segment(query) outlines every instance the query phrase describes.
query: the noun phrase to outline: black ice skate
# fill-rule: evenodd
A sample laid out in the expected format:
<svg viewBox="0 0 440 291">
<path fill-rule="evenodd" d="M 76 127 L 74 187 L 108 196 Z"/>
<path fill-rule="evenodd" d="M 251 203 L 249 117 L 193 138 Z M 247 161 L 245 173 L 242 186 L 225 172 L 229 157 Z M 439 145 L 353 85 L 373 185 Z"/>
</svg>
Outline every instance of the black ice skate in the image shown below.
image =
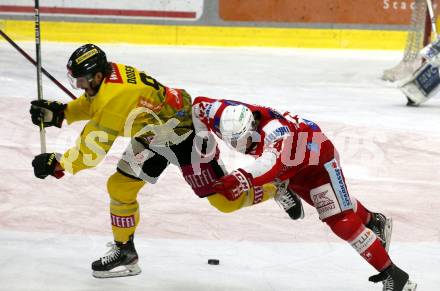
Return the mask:
<svg viewBox="0 0 440 291">
<path fill-rule="evenodd" d="M 410 281 L 408 274 L 393 264 L 392 265 L 380 273 L 369 278 L 369 281 L 376 283 L 379 282 L 383 282 L 383 291 L 415 291 L 417 287 L 417 284 Z"/>
<path fill-rule="evenodd" d="M 278 190 L 274 198 L 277 203 L 287 212 L 291 219 L 295 220 L 304 218 L 304 210 L 300 199 L 297 194 L 293 192 L 287 188 L 288 182 L 283 182 L 278 185 Z"/>
<path fill-rule="evenodd" d="M 372 230 L 380 240 L 383 246 L 386 250 L 388 253 L 390 242 L 391 242 L 392 226 L 392 219 L 386 217 L 382 214 L 378 213 L 371 213 L 371 220 L 366 226 Z"/>
<path fill-rule="evenodd" d="M 407 97 L 406 96 L 407 100 L 406 106 L 413 107 L 418 107 L 418 104 L 417 104 L 413 101 Z"/>
<path fill-rule="evenodd" d="M 105 256 L 96 261 L 92 263 L 93 276 L 97 278 L 108 278 L 138 275 L 142 271 L 137 264 L 138 256 L 133 243 L 133 238 L 131 237 L 129 241 L 124 244 L 120 242 L 108 243 L 107 246 L 112 248 L 106 253 Z"/>
</svg>

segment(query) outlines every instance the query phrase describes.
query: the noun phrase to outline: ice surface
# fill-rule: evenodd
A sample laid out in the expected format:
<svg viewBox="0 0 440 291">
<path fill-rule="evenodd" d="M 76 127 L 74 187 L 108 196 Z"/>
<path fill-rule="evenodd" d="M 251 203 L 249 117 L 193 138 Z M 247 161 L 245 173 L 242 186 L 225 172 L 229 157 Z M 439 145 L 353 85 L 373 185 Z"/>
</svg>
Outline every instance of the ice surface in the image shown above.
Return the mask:
<svg viewBox="0 0 440 291">
<path fill-rule="evenodd" d="M 143 273 L 137 277 L 105 280 L 91 278 L 90 262 L 106 252 L 105 242 L 111 240 L 106 179 L 111 175 L 127 140 L 119 140 L 103 163 L 95 169 L 57 180 L 51 178 L 40 180 L 34 178 L 30 164 L 33 156 L 39 153 L 39 134 L 28 118 L 29 101 L 36 98 L 35 68 L 6 43 L 0 41 L 0 234 L 1 290 L 269 290 L 346 291 L 381 290 L 381 286 L 368 283 L 367 278 L 376 272 L 357 255 L 351 247 L 334 236 L 326 226 L 319 221 L 314 209 L 305 204 L 306 219 L 295 223 L 272 201 L 231 214 L 220 214 L 204 200 L 193 195 L 176 168 L 170 166 L 156 185 L 147 185 L 139 195 L 141 219 L 135 240 Z M 440 285 L 440 195 L 440 100 L 434 99 L 419 108 L 406 108 L 404 98 L 394 85 L 380 80 L 381 71 L 399 61 L 401 52 L 232 48 L 159 47 L 119 45 L 102 45 L 110 60 L 137 66 L 170 87 L 186 88 L 194 98 L 199 95 L 235 99 L 292 111 L 317 122 L 334 142 L 340 151 L 350 193 L 374 211 L 380 211 L 393 217 L 395 222 L 390 254 L 397 265 L 408 271 L 422 291 L 437 291 Z M 66 86 L 65 65 L 71 53 L 79 44 L 42 43 L 43 66 Z M 77 124 L 62 130 L 48 128 L 48 150 L 61 152 L 73 144 L 83 124 Z M 70 100 L 45 77 L 43 94 L 47 99 Z M 223 148 L 223 159 L 230 170 L 248 160 Z M 208 258 L 220 258 L 220 266 L 207 265 Z M 20 43 L 33 56 L 34 43 Z"/>
</svg>

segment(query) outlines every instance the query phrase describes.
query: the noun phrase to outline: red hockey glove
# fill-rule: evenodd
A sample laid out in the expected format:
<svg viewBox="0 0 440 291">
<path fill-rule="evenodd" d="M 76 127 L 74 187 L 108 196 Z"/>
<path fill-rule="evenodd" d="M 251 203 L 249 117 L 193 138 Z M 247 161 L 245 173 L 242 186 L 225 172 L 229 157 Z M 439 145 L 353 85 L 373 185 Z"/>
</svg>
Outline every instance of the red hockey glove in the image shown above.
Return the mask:
<svg viewBox="0 0 440 291">
<path fill-rule="evenodd" d="M 32 165 L 34 169 L 34 173 L 37 178 L 44 179 L 50 174 L 58 179 L 64 176 L 64 173 L 62 169 L 57 160 L 57 155 L 61 155 L 56 153 L 42 153 L 44 154 L 37 155 L 32 162 Z"/>
<path fill-rule="evenodd" d="M 229 201 L 233 201 L 237 199 L 241 196 L 244 191 L 248 191 L 253 187 L 251 182 L 252 178 L 251 174 L 248 173 L 242 169 L 237 169 L 232 172 L 228 175 L 221 178 L 213 184 L 213 190 L 216 192 L 221 194 L 226 197 Z"/>
</svg>

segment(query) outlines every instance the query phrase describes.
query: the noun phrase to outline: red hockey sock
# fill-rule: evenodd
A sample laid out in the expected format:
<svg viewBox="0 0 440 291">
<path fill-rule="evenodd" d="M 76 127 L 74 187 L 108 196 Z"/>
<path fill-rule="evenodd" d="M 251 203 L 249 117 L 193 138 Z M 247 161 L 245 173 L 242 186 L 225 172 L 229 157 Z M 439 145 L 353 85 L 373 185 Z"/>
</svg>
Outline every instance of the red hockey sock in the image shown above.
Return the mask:
<svg viewBox="0 0 440 291">
<path fill-rule="evenodd" d="M 325 221 L 336 235 L 342 239 L 350 243 L 355 250 L 371 265 L 378 271 L 381 271 L 390 265 L 391 261 L 387 253 L 374 233 L 374 232 L 364 226 L 360 218 L 351 210 L 329 218 Z"/>
<path fill-rule="evenodd" d="M 353 203 L 355 206 L 355 212 L 356 214 L 360 219 L 364 225 L 367 225 L 369 222 L 371 218 L 371 216 L 370 211 L 369 211 L 357 200 L 353 198 L 352 197 Z"/>
</svg>

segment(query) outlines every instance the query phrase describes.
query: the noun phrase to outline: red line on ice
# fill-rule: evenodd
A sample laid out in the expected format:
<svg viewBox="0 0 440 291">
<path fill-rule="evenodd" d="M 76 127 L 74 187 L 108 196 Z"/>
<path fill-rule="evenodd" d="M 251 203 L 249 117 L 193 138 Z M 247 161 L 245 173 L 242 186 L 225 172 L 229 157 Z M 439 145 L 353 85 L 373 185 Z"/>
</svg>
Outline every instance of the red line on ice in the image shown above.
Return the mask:
<svg viewBox="0 0 440 291">
<path fill-rule="evenodd" d="M 88 15 L 111 16 L 121 16 L 144 17 L 156 17 L 179 18 L 188 18 L 186 19 L 196 18 L 196 12 L 174 11 L 152 10 L 132 10 L 110 9 L 77 8 L 55 7 L 40 7 L 40 13 L 57 14 L 71 14 Z M 0 5 L 0 12 L 11 12 L 34 13 L 34 7 L 28 6 Z"/>
</svg>

